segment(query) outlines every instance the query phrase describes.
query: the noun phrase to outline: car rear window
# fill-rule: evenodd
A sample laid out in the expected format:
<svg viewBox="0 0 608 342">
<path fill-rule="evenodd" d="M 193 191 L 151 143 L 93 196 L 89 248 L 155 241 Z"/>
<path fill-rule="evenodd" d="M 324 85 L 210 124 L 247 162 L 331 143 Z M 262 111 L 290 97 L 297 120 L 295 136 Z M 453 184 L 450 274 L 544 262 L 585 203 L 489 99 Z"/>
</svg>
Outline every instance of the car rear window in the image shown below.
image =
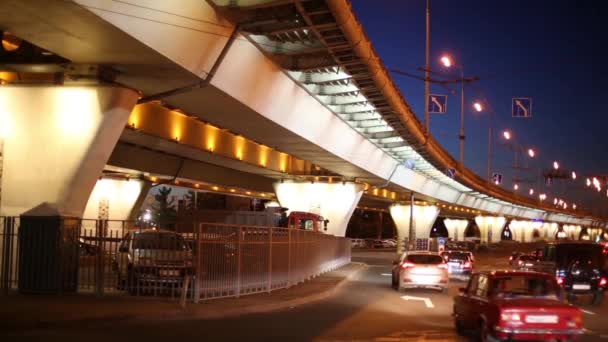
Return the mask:
<svg viewBox="0 0 608 342">
<path fill-rule="evenodd" d="M 139 233 L 135 235 L 133 241 L 133 249 L 150 249 L 173 250 L 182 250 L 187 248 L 184 239 L 180 236 L 175 234 L 167 233 Z"/>
<path fill-rule="evenodd" d="M 450 252 L 451 253 L 446 253 L 444 256 L 451 260 L 457 259 L 460 260 L 467 260 L 469 259 L 469 255 L 468 253 Z"/>
<path fill-rule="evenodd" d="M 505 297 L 558 297 L 558 286 L 555 280 L 542 277 L 535 277 L 525 275 L 521 276 L 512 276 L 495 278 L 492 286 L 493 292 L 496 296 Z"/>
<path fill-rule="evenodd" d="M 416 264 L 438 264 L 443 262 L 443 259 L 438 255 L 415 254 L 414 254 L 412 255 L 408 255 L 406 259 L 409 262 Z"/>
<path fill-rule="evenodd" d="M 600 245 L 588 244 L 561 244 L 557 246 L 556 261 L 559 267 L 566 267 L 575 261 L 591 261 L 592 264 L 596 266 L 601 265 L 602 249 Z"/>
</svg>

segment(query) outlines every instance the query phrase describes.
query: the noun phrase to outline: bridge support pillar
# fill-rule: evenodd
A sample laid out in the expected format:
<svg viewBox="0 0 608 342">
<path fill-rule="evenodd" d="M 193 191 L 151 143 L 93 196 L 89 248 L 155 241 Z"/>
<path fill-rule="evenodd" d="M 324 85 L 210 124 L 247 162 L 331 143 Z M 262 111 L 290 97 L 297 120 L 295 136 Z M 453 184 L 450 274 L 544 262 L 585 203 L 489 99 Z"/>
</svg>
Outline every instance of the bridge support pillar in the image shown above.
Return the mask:
<svg viewBox="0 0 608 342">
<path fill-rule="evenodd" d="M 151 186 L 149 182 L 138 180 L 129 180 L 104 178 L 97 181 L 85 208 L 83 219 L 101 219 L 108 220 L 109 229 L 118 229 L 122 227 L 123 221 L 132 221 L 136 220 L 140 209 Z"/>
<path fill-rule="evenodd" d="M 347 225 L 363 193 L 363 185 L 350 182 L 335 182 L 331 183 L 325 182 L 295 182 L 285 181 L 275 183 L 274 187 L 277 198 L 281 206 L 288 208 L 291 211 L 302 211 L 318 214 L 329 220 L 328 229 L 325 233 L 337 236 L 345 236 Z"/>
<path fill-rule="evenodd" d="M 49 203 L 65 216 L 82 217 L 89 197 L 114 147 L 126 125 L 130 113 L 137 100 L 138 95 L 135 91 L 121 87 L 96 85 L 68 86 L 43 85 L 39 86 L 0 86 L 0 140 L 2 160 L 0 175 L 0 215 L 10 216 L 19 215 L 43 203 Z"/>
<path fill-rule="evenodd" d="M 456 241 L 460 241 L 464 240 L 464 235 L 465 231 L 469 224 L 469 220 L 459 219 L 450 219 L 446 218 L 444 221 L 446 228 L 447 228 L 449 237 Z"/>
<path fill-rule="evenodd" d="M 415 238 L 429 238 L 431 229 L 439 214 L 439 208 L 433 205 L 429 206 L 414 205 L 414 217 L 413 221 Z M 392 218 L 397 228 L 398 239 L 402 241 L 405 239 L 410 239 L 410 219 L 411 205 L 392 205 L 389 209 Z"/>
<path fill-rule="evenodd" d="M 500 241 L 503 228 L 504 228 L 506 221 L 505 217 L 485 216 L 475 216 L 475 222 L 480 229 L 480 233 L 481 243 L 485 245 L 485 244 L 496 243 Z"/>
<path fill-rule="evenodd" d="M 582 227 L 579 225 L 564 225 L 563 228 L 567 235 L 567 238 L 571 240 L 579 240 Z"/>
<path fill-rule="evenodd" d="M 558 224 L 556 223 L 544 222 L 542 225 L 541 231 L 541 235 L 544 239 L 548 241 L 552 241 L 555 240 L 557 232 L 559 228 Z"/>
</svg>

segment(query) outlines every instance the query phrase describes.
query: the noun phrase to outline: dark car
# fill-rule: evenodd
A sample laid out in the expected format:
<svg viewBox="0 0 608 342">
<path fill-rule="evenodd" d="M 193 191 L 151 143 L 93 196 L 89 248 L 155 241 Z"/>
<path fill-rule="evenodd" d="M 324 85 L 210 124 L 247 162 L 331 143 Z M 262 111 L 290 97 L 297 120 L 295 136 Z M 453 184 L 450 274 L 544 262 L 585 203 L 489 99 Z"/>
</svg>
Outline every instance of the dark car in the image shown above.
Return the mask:
<svg viewBox="0 0 608 342">
<path fill-rule="evenodd" d="M 524 253 L 518 252 L 512 252 L 509 258 L 509 263 L 511 266 L 515 266 L 517 262 L 517 259 Z"/>
<path fill-rule="evenodd" d="M 555 275 L 557 281 L 563 288 L 567 294 L 569 300 L 573 300 L 577 295 L 592 295 L 592 303 L 598 305 L 602 302 L 604 296 L 604 292 L 608 286 L 605 265 L 605 259 L 603 253 L 603 247 L 599 244 L 583 241 L 563 241 L 548 244 L 540 255 L 540 260 L 534 269 Z"/>
<path fill-rule="evenodd" d="M 546 341 L 561 340 L 571 340 L 584 332 L 581 309 L 565 302 L 562 298 L 561 289 L 552 275 L 535 272 L 505 271 L 492 271 L 473 274 L 466 288 L 460 289 L 460 294 L 454 298 L 453 314 L 456 329 L 459 334 L 463 335 L 468 331 L 473 331 L 480 337 L 481 341 L 522 340 L 542 340 Z"/>
<path fill-rule="evenodd" d="M 533 270 L 538 260 L 537 256 L 533 254 L 523 254 L 518 256 L 518 257 L 514 259 L 512 264 L 515 269 L 522 270 Z"/>
<path fill-rule="evenodd" d="M 460 251 L 448 251 L 441 254 L 447 264 L 448 270 L 450 277 L 455 278 L 468 278 L 472 272 L 474 265 L 474 261 L 471 256 L 472 255 L 470 252 Z"/>
</svg>

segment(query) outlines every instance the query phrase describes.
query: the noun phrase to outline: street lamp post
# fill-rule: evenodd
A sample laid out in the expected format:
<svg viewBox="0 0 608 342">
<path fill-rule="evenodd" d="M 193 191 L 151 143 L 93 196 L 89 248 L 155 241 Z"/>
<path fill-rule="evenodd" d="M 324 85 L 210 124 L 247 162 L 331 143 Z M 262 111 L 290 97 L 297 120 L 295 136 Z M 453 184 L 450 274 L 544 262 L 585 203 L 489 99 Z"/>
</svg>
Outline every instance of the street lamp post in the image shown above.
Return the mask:
<svg viewBox="0 0 608 342">
<path fill-rule="evenodd" d="M 461 119 L 459 135 L 459 151 L 460 156 L 459 160 L 461 165 L 465 164 L 464 163 L 464 145 L 465 137 L 464 114 L 464 68 L 462 64 L 457 65 L 453 63 L 449 56 L 442 56 L 441 61 L 445 67 L 449 67 L 454 66 L 460 69 L 461 75 L 460 79 L 461 81 Z"/>
</svg>

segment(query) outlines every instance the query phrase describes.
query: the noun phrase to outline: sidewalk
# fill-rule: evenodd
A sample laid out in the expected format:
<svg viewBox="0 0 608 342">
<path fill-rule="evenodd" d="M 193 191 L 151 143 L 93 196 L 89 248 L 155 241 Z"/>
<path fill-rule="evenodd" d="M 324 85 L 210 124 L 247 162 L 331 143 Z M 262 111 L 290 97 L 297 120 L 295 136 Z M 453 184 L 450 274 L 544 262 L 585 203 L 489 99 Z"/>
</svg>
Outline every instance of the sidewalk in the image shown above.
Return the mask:
<svg viewBox="0 0 608 342">
<path fill-rule="evenodd" d="M 179 299 L 173 299 L 153 297 L 133 297 L 125 294 L 100 297 L 89 295 L 64 295 L 60 296 L 38 295 L 12 295 L 0 298 L 0 330 L 13 330 L 60 324 L 78 324 L 95 320 L 168 320 L 191 319 L 214 319 L 253 313 L 260 313 L 285 309 L 323 299 L 329 297 L 350 279 L 355 278 L 366 266 L 360 263 L 352 263 L 339 269 L 325 274 L 304 283 L 296 285 L 288 289 L 279 290 L 266 294 L 259 294 L 233 298 L 202 301 L 198 304 L 188 303 L 184 309 L 179 304 Z"/>
</svg>

